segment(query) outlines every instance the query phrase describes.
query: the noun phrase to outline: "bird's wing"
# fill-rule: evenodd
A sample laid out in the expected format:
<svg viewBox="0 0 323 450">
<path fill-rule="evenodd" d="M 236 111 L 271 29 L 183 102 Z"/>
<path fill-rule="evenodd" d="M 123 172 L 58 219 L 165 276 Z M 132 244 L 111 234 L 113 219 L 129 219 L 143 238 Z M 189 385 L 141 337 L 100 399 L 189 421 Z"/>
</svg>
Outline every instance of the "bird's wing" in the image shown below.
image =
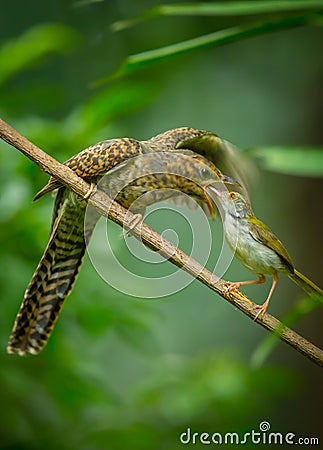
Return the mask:
<svg viewBox="0 0 323 450">
<path fill-rule="evenodd" d="M 291 259 L 286 249 L 282 243 L 274 234 L 267 225 L 255 217 L 247 217 L 250 224 L 250 233 L 253 238 L 257 241 L 263 244 L 274 251 L 286 264 L 292 273 L 294 271 L 294 267 Z"/>
<path fill-rule="evenodd" d="M 144 153 L 149 152 L 149 149 L 139 141 L 131 138 L 121 138 L 119 139 L 113 139 L 100 142 L 89 147 L 67 160 L 64 164 L 75 172 L 79 176 L 85 179 L 91 180 L 92 176 L 98 178 L 118 164 L 133 156 Z M 34 202 L 48 192 L 52 191 L 60 187 L 61 183 L 54 178 L 52 176 L 44 188 L 39 191 L 34 198 Z"/>
<path fill-rule="evenodd" d="M 189 127 L 179 127 L 167 131 L 157 135 L 146 141 L 141 141 L 145 144 L 154 148 L 154 151 L 171 151 L 177 148 L 190 148 L 182 145 L 184 141 L 200 136 L 207 132 L 203 130 L 199 130 Z"/>
</svg>

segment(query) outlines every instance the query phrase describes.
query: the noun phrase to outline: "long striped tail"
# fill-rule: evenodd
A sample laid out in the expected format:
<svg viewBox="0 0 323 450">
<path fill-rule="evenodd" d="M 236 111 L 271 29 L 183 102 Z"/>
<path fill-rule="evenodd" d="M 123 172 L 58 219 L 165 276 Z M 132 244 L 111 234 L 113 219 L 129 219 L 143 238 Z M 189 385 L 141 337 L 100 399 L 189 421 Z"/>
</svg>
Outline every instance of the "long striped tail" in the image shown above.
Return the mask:
<svg viewBox="0 0 323 450">
<path fill-rule="evenodd" d="M 293 274 L 290 274 L 289 277 L 290 278 L 300 286 L 306 293 L 312 297 L 317 297 L 322 303 L 323 301 L 323 290 L 301 273 L 295 269 Z"/>
<path fill-rule="evenodd" d="M 12 333 L 10 337 L 7 349 L 8 353 L 17 353 L 22 356 L 27 353 L 38 354 L 47 342 L 56 321 L 65 299 L 72 289 L 80 269 L 86 248 L 86 243 L 89 239 L 96 223 L 97 217 L 84 232 L 84 220 L 86 208 L 86 203 L 66 188 L 60 188 L 57 195 L 54 210 L 52 229 L 48 244 L 35 272 L 26 290 L 23 302 L 16 318 Z"/>
</svg>

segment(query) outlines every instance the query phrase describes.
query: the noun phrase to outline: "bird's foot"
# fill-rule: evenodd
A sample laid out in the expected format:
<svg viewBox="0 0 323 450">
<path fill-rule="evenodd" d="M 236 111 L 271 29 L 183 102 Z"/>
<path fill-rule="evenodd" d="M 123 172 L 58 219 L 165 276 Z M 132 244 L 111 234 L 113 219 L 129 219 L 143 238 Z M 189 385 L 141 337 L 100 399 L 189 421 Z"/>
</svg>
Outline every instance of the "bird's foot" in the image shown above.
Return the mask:
<svg viewBox="0 0 323 450">
<path fill-rule="evenodd" d="M 225 287 L 226 292 L 231 292 L 235 290 L 239 290 L 239 289 L 241 285 L 241 283 L 239 282 L 226 282 Z"/>
<path fill-rule="evenodd" d="M 84 199 L 87 200 L 96 192 L 97 186 L 95 183 L 91 183 L 90 188 L 86 193 L 84 196 Z"/>
<path fill-rule="evenodd" d="M 259 310 L 255 316 L 254 319 L 255 322 L 258 318 L 262 318 L 266 312 L 267 310 L 268 305 L 265 303 L 262 305 L 256 305 L 256 308 L 259 309 Z"/>
</svg>

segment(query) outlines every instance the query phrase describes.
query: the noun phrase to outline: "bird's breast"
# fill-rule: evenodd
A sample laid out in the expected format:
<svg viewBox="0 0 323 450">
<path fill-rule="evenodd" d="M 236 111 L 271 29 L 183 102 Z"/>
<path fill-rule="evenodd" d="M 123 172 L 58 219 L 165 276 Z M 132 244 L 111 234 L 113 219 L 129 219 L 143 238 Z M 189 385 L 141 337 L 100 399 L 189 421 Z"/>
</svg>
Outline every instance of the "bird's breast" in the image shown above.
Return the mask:
<svg viewBox="0 0 323 450">
<path fill-rule="evenodd" d="M 225 225 L 225 234 L 229 245 L 241 263 L 252 272 L 259 274 L 267 274 L 272 275 L 276 272 L 286 272 L 286 266 L 276 252 L 265 245 L 255 240 L 250 233 L 249 225 L 240 220 L 238 221 L 232 218 L 226 218 Z"/>
</svg>

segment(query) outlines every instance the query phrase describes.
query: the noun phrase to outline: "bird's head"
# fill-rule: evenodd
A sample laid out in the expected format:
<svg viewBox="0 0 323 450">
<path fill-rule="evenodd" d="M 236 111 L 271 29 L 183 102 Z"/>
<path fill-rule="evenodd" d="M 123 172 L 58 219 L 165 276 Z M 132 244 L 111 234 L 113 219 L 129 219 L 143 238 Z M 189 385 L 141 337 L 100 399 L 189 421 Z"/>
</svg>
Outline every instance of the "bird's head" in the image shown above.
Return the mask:
<svg viewBox="0 0 323 450">
<path fill-rule="evenodd" d="M 238 192 L 233 191 L 229 191 L 225 189 L 221 190 L 217 188 L 214 184 L 209 184 L 204 188 L 207 194 L 225 214 L 228 214 L 236 218 L 246 218 L 253 215 L 252 209 L 248 199 L 242 194 Z"/>
<path fill-rule="evenodd" d="M 209 214 L 214 220 L 215 216 L 214 203 L 210 197 L 209 192 L 205 189 L 209 184 L 221 189 L 227 184 L 234 185 L 240 185 L 231 178 L 225 175 L 210 161 L 204 157 L 189 150 L 181 150 L 172 153 L 174 173 L 175 171 L 181 179 L 181 183 L 178 179 L 178 186 L 181 191 L 202 201 L 207 205 Z"/>
</svg>

